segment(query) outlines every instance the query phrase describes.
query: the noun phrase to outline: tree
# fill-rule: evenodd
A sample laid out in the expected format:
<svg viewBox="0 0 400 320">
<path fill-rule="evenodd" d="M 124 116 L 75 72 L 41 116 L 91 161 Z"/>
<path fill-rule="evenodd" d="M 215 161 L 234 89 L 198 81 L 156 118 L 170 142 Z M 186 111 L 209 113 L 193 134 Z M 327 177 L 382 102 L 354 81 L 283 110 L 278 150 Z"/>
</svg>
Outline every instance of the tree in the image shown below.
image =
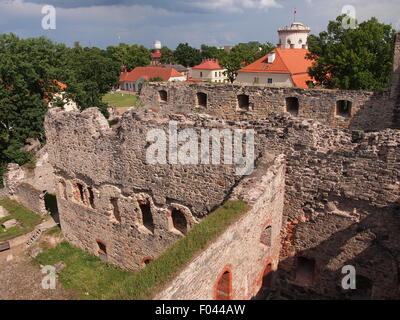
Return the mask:
<svg viewBox="0 0 400 320">
<path fill-rule="evenodd" d="M 203 59 L 216 59 L 221 60 L 229 54 L 226 51 L 213 46 L 202 45 L 201 48 L 201 54 Z"/>
<path fill-rule="evenodd" d="M 318 36 L 310 35 L 308 42 L 310 53 L 308 57 L 315 60 L 312 66 L 309 70 L 309 74 L 315 79 L 318 85 L 328 88 L 334 88 L 360 90 L 382 90 L 388 88 L 392 66 L 393 43 L 394 31 L 391 26 L 381 23 L 374 17 L 369 20 L 359 24 L 355 29 L 349 29 L 343 28 L 342 19 L 347 19 L 346 15 L 338 16 L 336 21 L 330 21 L 326 31 L 321 32 Z"/>
<path fill-rule="evenodd" d="M 109 46 L 106 51 L 117 61 L 120 67 L 127 67 L 128 71 L 129 71 L 139 66 L 145 66 L 149 64 L 151 60 L 151 55 L 150 50 L 145 47 L 141 45 L 130 45 L 122 43 L 117 46 Z"/>
<path fill-rule="evenodd" d="M 237 76 L 237 71 L 246 65 L 250 64 L 266 55 L 275 48 L 271 43 L 260 44 L 259 42 L 250 42 L 246 44 L 242 43 L 237 45 L 233 47 L 230 53 L 221 59 L 221 65 L 227 70 L 226 73 L 229 81 L 233 83 Z"/>
<path fill-rule="evenodd" d="M 75 100 L 81 110 L 90 107 L 97 107 L 107 116 L 107 105 L 102 102 L 102 96 L 118 83 L 119 71 L 119 63 L 113 59 L 107 51 L 96 48 L 85 48 L 76 43 L 73 48 L 68 48 L 62 44 L 57 44 L 45 38 L 38 38 L 20 39 L 11 33 L 7 35 L 0 35 L 0 182 L 7 163 L 14 162 L 21 165 L 32 159 L 32 155 L 22 149 L 27 138 L 38 139 L 41 143 L 45 142 L 43 123 L 45 114 L 48 109 L 48 104 L 55 94 L 64 90 L 56 81 L 60 81 L 66 85 L 66 97 Z M 58 106 L 62 106 L 63 102 L 59 100 L 54 103 Z"/>
<path fill-rule="evenodd" d="M 202 59 L 200 50 L 192 47 L 187 44 L 189 43 L 182 43 L 177 46 L 177 47 L 174 53 L 174 58 L 176 59 L 177 63 L 182 65 L 186 67 L 192 67 L 201 63 Z"/>
<path fill-rule="evenodd" d="M 70 53 L 68 69 L 66 79 L 67 88 L 66 90 L 69 98 L 73 99 L 78 105 L 81 110 L 91 107 L 97 107 L 102 111 L 104 115 L 108 116 L 107 109 L 107 104 L 102 102 L 103 95 L 110 91 L 110 89 L 118 84 L 120 66 L 120 62 L 116 60 L 105 51 L 98 48 L 86 48 L 73 49 Z"/>
<path fill-rule="evenodd" d="M 160 62 L 163 64 L 177 64 L 177 62 L 174 56 L 174 51 L 165 46 L 163 46 L 160 51 L 162 55 Z"/>
<path fill-rule="evenodd" d="M 48 107 L 48 101 L 54 93 L 59 92 L 60 88 L 55 80 L 59 74 L 59 67 L 67 62 L 66 54 L 67 48 L 61 44 L 55 44 L 51 41 L 44 38 L 20 39 L 15 34 L 0 35 L 0 182 L 7 163 L 14 162 L 22 165 L 31 159 L 32 155 L 22 149 L 27 138 L 34 138 L 44 142 L 43 120 Z"/>
</svg>

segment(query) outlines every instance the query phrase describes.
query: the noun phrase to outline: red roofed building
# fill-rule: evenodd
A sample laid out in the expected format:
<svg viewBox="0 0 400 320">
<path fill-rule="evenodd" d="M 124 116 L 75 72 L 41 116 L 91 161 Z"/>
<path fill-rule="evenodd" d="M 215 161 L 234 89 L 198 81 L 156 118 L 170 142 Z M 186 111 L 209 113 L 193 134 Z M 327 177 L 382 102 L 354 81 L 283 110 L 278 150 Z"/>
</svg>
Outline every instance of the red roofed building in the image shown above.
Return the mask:
<svg viewBox="0 0 400 320">
<path fill-rule="evenodd" d="M 190 80 L 193 81 L 216 82 L 221 82 L 219 83 L 227 82 L 227 78 L 225 74 L 226 69 L 221 67 L 217 59 L 205 59 L 202 63 L 196 66 L 192 67 L 190 74 Z"/>
<path fill-rule="evenodd" d="M 186 77 L 182 74 L 177 71 L 173 68 L 169 68 L 152 66 L 146 67 L 137 67 L 129 72 L 121 72 L 120 79 L 120 89 L 130 91 L 139 91 L 142 84 L 145 80 L 149 80 L 153 78 L 160 78 L 164 81 L 171 81 L 169 82 L 178 81 L 185 81 Z"/>
<path fill-rule="evenodd" d="M 308 88 L 307 82 L 314 80 L 308 74 L 308 68 L 312 66 L 313 61 L 307 59 L 308 50 L 306 43 L 307 37 L 310 29 L 305 27 L 301 29 L 301 34 L 295 27 L 285 29 L 285 38 L 291 38 L 285 42 L 292 42 L 298 37 L 303 37 L 296 42 L 297 48 L 293 42 L 288 47 L 282 45 L 282 38 L 277 49 L 273 50 L 267 55 L 239 70 L 235 83 L 246 83 L 267 85 L 267 86 Z"/>
</svg>

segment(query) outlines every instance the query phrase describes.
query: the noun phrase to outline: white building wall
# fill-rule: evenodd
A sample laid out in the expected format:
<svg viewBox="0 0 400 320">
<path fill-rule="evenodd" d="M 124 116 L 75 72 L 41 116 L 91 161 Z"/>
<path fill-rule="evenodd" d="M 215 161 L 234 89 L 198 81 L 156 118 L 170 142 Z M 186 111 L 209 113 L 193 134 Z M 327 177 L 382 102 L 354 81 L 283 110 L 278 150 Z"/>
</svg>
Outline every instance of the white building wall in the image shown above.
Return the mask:
<svg viewBox="0 0 400 320">
<path fill-rule="evenodd" d="M 282 46 L 282 48 L 286 48 L 286 49 L 290 48 L 290 43 L 289 45 L 288 40 L 290 40 L 291 44 L 294 44 L 294 48 L 297 49 L 301 49 L 302 45 L 306 45 L 307 44 L 308 36 L 308 32 L 295 31 L 293 32 L 280 32 L 280 42 Z"/>
<path fill-rule="evenodd" d="M 171 77 L 169 80 L 169 82 L 184 81 L 188 80 L 187 79 L 185 75 L 178 77 Z"/>
<path fill-rule="evenodd" d="M 239 72 L 237 77 L 234 83 L 258 84 L 273 87 L 293 87 L 295 86 L 289 74 L 268 74 L 264 73 L 246 72 Z M 268 79 L 272 79 L 272 83 L 268 83 Z M 258 82 L 256 81 L 258 77 Z"/>
<path fill-rule="evenodd" d="M 224 74 L 225 70 L 227 69 L 210 70 L 192 69 L 190 72 L 190 78 L 197 80 L 213 82 L 218 82 L 222 83 L 223 82 L 227 82 L 227 78 Z"/>
</svg>

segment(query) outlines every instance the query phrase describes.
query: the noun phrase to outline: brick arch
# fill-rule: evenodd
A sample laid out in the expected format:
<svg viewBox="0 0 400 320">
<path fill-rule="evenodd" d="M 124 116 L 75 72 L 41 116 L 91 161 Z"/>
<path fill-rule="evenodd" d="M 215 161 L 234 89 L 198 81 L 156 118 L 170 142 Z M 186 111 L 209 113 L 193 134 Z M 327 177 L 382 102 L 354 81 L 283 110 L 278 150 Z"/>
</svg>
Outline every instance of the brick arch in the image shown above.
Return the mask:
<svg viewBox="0 0 400 320">
<path fill-rule="evenodd" d="M 273 221 L 272 219 L 268 219 L 263 225 L 262 223 L 260 237 L 260 242 L 265 245 L 267 245 L 264 240 L 264 233 L 267 228 L 271 228 L 274 226 L 272 225 Z M 271 235 L 270 242 L 269 246 L 272 246 L 272 234 Z M 271 229 L 271 232 L 273 231 Z"/>
<path fill-rule="evenodd" d="M 141 261 L 141 264 L 144 266 L 148 264 L 155 259 L 152 258 L 154 257 L 146 256 L 148 257 L 144 257 Z"/>
<path fill-rule="evenodd" d="M 215 282 L 213 289 L 213 299 L 216 300 L 233 300 L 233 288 L 232 284 L 233 280 L 232 266 L 227 264 L 219 274 Z"/>
<path fill-rule="evenodd" d="M 260 272 L 259 278 L 257 284 L 257 286 L 261 289 L 263 286 L 265 278 L 268 274 L 276 271 L 276 267 L 274 265 L 271 257 L 269 257 L 265 260 L 264 265 L 264 269 L 263 267 L 261 274 Z"/>
</svg>

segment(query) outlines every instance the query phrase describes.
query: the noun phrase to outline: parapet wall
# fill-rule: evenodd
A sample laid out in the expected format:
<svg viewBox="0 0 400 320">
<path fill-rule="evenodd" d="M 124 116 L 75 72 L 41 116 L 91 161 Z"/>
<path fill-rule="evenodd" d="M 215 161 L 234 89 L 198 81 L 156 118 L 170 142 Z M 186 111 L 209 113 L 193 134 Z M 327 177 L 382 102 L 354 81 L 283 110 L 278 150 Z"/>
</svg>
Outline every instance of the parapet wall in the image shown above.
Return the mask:
<svg viewBox="0 0 400 320">
<path fill-rule="evenodd" d="M 243 180 L 233 193 L 232 198 L 245 200 L 251 207 L 250 211 L 232 225 L 204 251 L 198 256 L 165 288 L 157 295 L 154 299 L 167 300 L 212 300 L 217 298 L 220 290 L 227 294 L 226 299 L 247 300 L 262 294 L 262 286 L 266 284 L 266 278 L 277 269 L 279 260 L 280 240 L 280 232 L 282 221 L 284 190 L 285 170 L 284 157 L 280 155 L 271 162 L 267 162 L 259 165 L 254 174 Z M 263 234 L 269 226 L 272 226 L 268 245 L 263 240 Z M 228 283 L 223 284 L 222 275 L 228 271 Z"/>
<path fill-rule="evenodd" d="M 142 88 L 140 97 L 146 108 L 168 112 L 188 113 L 186 112 L 205 113 L 221 118 L 235 120 L 258 119 L 268 116 L 272 113 L 277 112 L 281 113 L 290 112 L 299 117 L 314 119 L 331 127 L 356 129 L 370 131 L 383 129 L 392 127 L 394 103 L 394 99 L 390 99 L 389 92 L 381 92 L 313 89 L 287 88 L 276 88 L 253 85 L 197 83 L 193 84 L 181 83 L 146 83 Z M 337 102 L 342 100 L 350 102 L 349 107 L 343 114 Z M 241 107 L 238 96 L 243 95 L 248 96 L 248 106 Z M 160 91 L 165 91 L 167 96 L 166 102 L 160 98 Z M 287 98 L 294 98 L 298 105 L 293 107 Z M 200 100 L 197 94 L 205 94 Z"/>
</svg>

